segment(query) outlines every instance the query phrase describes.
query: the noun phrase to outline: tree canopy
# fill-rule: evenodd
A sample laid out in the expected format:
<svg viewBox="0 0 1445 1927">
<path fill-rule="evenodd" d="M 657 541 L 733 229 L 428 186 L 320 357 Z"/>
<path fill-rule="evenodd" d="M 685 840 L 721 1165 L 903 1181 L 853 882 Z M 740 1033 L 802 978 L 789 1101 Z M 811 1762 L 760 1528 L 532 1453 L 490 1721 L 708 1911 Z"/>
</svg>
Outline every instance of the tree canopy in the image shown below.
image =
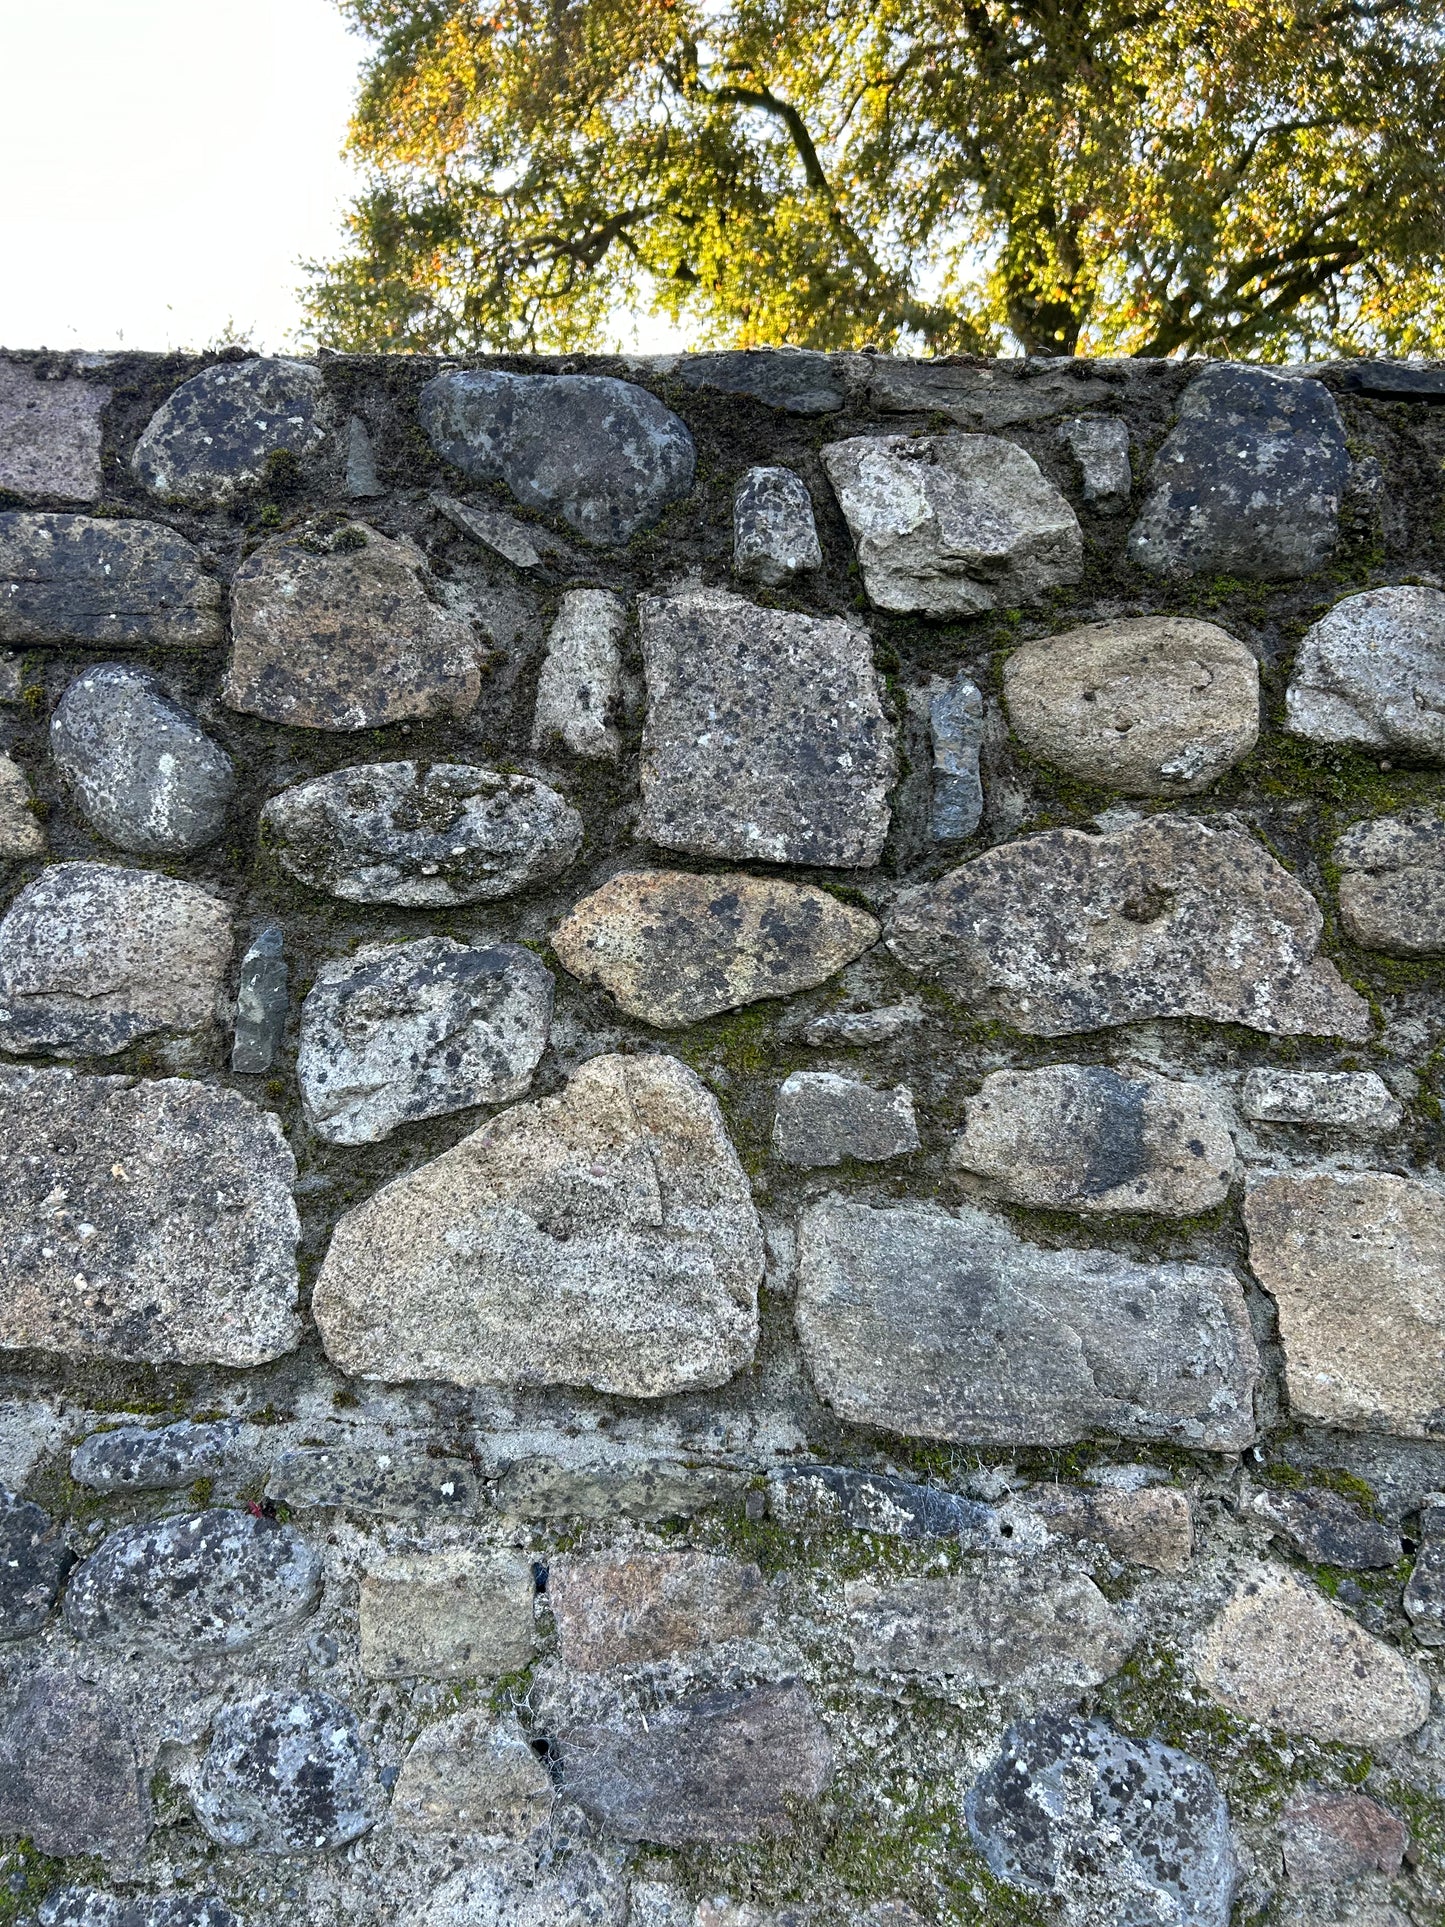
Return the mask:
<svg viewBox="0 0 1445 1927">
<path fill-rule="evenodd" d="M 466 351 L 599 346 L 621 309 L 661 312 L 702 343 L 960 351 L 1206 353 L 1275 358 L 1306 351 L 1445 350 L 1445 0 L 574 0 L 337 0 L 372 43 L 348 145 L 366 172 L 342 256 L 313 270 L 307 308 L 315 336 L 336 346 Z"/>
</svg>

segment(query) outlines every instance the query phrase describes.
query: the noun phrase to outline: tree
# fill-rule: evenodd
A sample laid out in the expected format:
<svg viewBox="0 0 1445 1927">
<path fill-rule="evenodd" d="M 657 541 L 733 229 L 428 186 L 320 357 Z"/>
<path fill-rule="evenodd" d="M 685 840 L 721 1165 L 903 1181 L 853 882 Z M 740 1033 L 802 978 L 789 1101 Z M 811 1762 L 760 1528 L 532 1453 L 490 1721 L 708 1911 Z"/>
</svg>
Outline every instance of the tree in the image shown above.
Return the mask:
<svg viewBox="0 0 1445 1927">
<path fill-rule="evenodd" d="M 1445 350 L 1445 0 L 589 0 L 337 0 L 373 44 L 348 145 L 367 173 L 342 257 L 313 273 L 307 308 L 317 337 L 340 346 L 458 351 L 596 345 L 620 307 L 651 308 L 712 343 L 1032 352 L 1217 353 L 1275 358 L 1302 351 Z"/>
</svg>

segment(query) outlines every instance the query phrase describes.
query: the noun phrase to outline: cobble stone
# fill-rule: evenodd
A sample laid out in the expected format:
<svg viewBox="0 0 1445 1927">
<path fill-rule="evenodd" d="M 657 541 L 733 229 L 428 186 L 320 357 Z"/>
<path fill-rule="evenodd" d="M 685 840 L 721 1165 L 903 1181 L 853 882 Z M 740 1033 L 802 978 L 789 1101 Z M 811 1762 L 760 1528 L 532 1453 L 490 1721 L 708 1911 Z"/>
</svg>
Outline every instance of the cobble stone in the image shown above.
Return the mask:
<svg viewBox="0 0 1445 1927">
<path fill-rule="evenodd" d="M 588 1673 L 664 1660 L 722 1640 L 750 1637 L 760 1631 L 768 1597 L 756 1565 L 708 1554 L 686 1553 L 604 1553 L 560 1558 L 550 1567 L 548 1593 L 557 1626 L 562 1660 L 569 1667 Z"/>
<path fill-rule="evenodd" d="M 1288 1491 L 1276 1488 L 1261 1488 L 1250 1491 L 1241 1501 L 1240 1516 L 1267 1528 L 1311 1563 L 1355 1570 L 1367 1570 L 1393 1566 L 1401 1556 L 1400 1534 L 1373 1520 L 1348 1500 L 1327 1490 Z"/>
<path fill-rule="evenodd" d="M 1340 918 L 1347 934 L 1362 947 L 1402 957 L 1431 957 L 1445 954 L 1445 822 L 1432 813 L 1421 812 L 1407 816 L 1377 818 L 1352 825 L 1336 842 L 1334 855 L 1339 874 Z"/>
<path fill-rule="evenodd" d="M 744 396 L 771 406 L 788 415 L 809 417 L 838 412 L 846 406 L 848 390 L 833 358 L 815 351 L 788 349 L 781 351 L 737 350 L 708 354 L 686 354 L 679 357 L 672 371 L 685 386 Z"/>
<path fill-rule="evenodd" d="M 1291 1796 L 1281 1811 L 1280 1830 L 1286 1868 L 1291 1880 L 1303 1886 L 1353 1881 L 1377 1872 L 1391 1878 L 1399 1874 L 1410 1835 L 1402 1821 L 1365 1795 L 1308 1788 Z"/>
<path fill-rule="evenodd" d="M 516 1554 L 455 1551 L 395 1558 L 365 1574 L 361 1587 L 359 1632 L 362 1668 L 370 1678 L 450 1678 L 495 1677 L 525 1667 L 535 1650 L 534 1581 L 530 1558 Z"/>
<path fill-rule="evenodd" d="M 508 1842 L 525 1840 L 548 1822 L 555 1798 L 551 1777 L 513 1718 L 492 1721 L 484 1713 L 466 1712 L 448 1716 L 423 1728 L 403 1761 L 391 1805 L 392 1823 L 415 1833 L 461 1834 Z"/>
<path fill-rule="evenodd" d="M 0 1714 L 0 1833 L 21 1835 L 42 1853 L 57 1856 L 92 1855 L 123 1864 L 134 1864 L 151 1828 L 151 1812 L 139 1765 L 133 1731 L 122 1707 L 104 1686 L 89 1682 L 75 1672 L 49 1669 L 32 1674 Z"/>
<path fill-rule="evenodd" d="M 758 466 L 748 469 L 733 495 L 733 569 L 740 579 L 770 587 L 784 586 L 800 575 L 819 571 L 824 563 L 807 485 L 790 469 L 772 466 Z"/>
<path fill-rule="evenodd" d="M 229 501 L 238 491 L 263 480 L 277 456 L 303 461 L 318 454 L 335 424 L 321 371 L 306 362 L 267 357 L 215 364 L 181 384 L 156 411 L 136 445 L 131 464 L 134 475 L 153 496 L 202 508 Z"/>
<path fill-rule="evenodd" d="M 34 647 L 207 650 L 223 639 L 220 581 L 206 572 L 201 553 L 174 531 L 154 523 L 66 514 L 0 513 L 0 644 Z"/>
<path fill-rule="evenodd" d="M 932 758 L 930 833 L 937 842 L 962 840 L 975 832 L 982 818 L 984 801 L 979 759 L 986 727 L 982 694 L 972 679 L 962 674 L 949 683 L 932 685 L 925 693 Z"/>
<path fill-rule="evenodd" d="M 1083 499 L 1098 512 L 1108 514 L 1118 513 L 1127 507 L 1133 483 L 1130 455 L 1130 439 L 1127 424 L 1117 417 L 1085 416 L 1064 421 L 1056 432 L 1078 464 Z"/>
<path fill-rule="evenodd" d="M 207 1835 L 220 1846 L 276 1854 L 316 1852 L 352 1841 L 374 1824 L 383 1806 L 372 1759 L 353 1709 L 328 1693 L 304 1691 L 267 1693 L 225 1708 L 217 1717 L 191 1793 L 196 1816 Z"/>
</svg>

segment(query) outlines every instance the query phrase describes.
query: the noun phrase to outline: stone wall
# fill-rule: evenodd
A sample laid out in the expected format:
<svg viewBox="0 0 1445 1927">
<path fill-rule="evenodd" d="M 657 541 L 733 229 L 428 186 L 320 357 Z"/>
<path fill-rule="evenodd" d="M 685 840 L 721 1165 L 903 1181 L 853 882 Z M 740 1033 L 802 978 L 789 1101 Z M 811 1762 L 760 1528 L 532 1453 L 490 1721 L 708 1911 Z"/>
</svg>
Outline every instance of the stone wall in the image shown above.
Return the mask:
<svg viewBox="0 0 1445 1927">
<path fill-rule="evenodd" d="M 786 354 L 455 365 L 324 356 L 315 362 L 34 355 L 0 360 L 0 1346 L 0 1920 L 120 1927 L 915 1927 L 922 1923 L 1432 1923 L 1445 1918 L 1445 1719 L 1431 1709 L 1445 1638 L 1445 1004 L 1445 593 L 1445 376 L 1425 367 L 904 361 Z"/>
</svg>

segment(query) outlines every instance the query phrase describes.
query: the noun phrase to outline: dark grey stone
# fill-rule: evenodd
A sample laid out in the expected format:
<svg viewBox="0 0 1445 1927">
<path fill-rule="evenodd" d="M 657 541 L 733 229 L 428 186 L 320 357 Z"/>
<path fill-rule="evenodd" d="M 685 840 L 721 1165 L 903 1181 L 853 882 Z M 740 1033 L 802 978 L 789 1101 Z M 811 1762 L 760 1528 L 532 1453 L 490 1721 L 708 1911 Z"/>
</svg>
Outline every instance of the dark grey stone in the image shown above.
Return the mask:
<svg viewBox="0 0 1445 1927">
<path fill-rule="evenodd" d="M 957 1539 L 967 1551 L 995 1551 L 1007 1548 L 1013 1527 L 990 1505 L 947 1491 L 886 1475 L 870 1474 L 846 1467 L 814 1466 L 775 1473 L 769 1481 L 769 1509 L 773 1516 L 786 1523 L 815 1519 L 835 1521 L 848 1528 L 914 1542 L 936 1538 Z"/>
<path fill-rule="evenodd" d="M 847 1159 L 881 1161 L 918 1151 L 920 1144 L 911 1093 L 906 1086 L 884 1091 L 834 1072 L 793 1072 L 779 1088 L 773 1135 L 773 1150 L 782 1162 L 805 1169 L 836 1165 Z"/>
<path fill-rule="evenodd" d="M 474 1470 L 466 1460 L 430 1456 L 411 1446 L 389 1444 L 300 1448 L 280 1454 L 266 1486 L 267 1498 L 296 1510 L 339 1508 L 383 1515 L 433 1515 L 468 1519 L 475 1512 L 478 1488 Z"/>
<path fill-rule="evenodd" d="M 1293 1491 L 1267 1487 L 1252 1491 L 1241 1509 L 1244 1517 L 1269 1529 L 1310 1562 L 1355 1570 L 1378 1569 L 1394 1565 L 1401 1555 L 1400 1534 L 1373 1519 L 1347 1499 L 1323 1489 Z"/>
<path fill-rule="evenodd" d="M 143 1491 L 179 1490 L 220 1471 L 240 1431 L 237 1424 L 225 1421 L 202 1423 L 183 1421 L 158 1429 L 130 1425 L 88 1435 L 70 1454 L 70 1475 L 77 1483 L 99 1491 Z"/>
<path fill-rule="evenodd" d="M 441 492 L 433 492 L 428 499 L 433 509 L 464 534 L 518 568 L 529 569 L 540 565 L 543 559 L 537 544 L 539 537 L 550 551 L 562 546 L 541 531 L 497 510 L 463 503 Z"/>
<path fill-rule="evenodd" d="M 58 1856 L 89 1854 L 130 1862 L 139 1854 L 151 1826 L 151 1817 L 131 1727 L 123 1709 L 104 1687 L 83 1680 L 75 1673 L 55 1670 L 32 1674 L 0 1716 L 0 1833 L 26 1836 L 40 1852 Z"/>
<path fill-rule="evenodd" d="M 932 752 L 932 792 L 931 835 L 936 842 L 960 840 L 973 834 L 981 820 L 984 800 L 980 771 L 980 753 L 984 732 L 983 696 L 971 677 L 962 674 L 941 688 L 935 687 L 927 701 Z"/>
<path fill-rule="evenodd" d="M 75 1887 L 51 1893 L 41 1905 L 38 1917 L 41 1927 L 243 1927 L 236 1915 L 220 1900 L 211 1896 L 185 1895 L 152 1896 L 148 1895 L 116 1896 L 96 1889 Z"/>
<path fill-rule="evenodd" d="M 1349 364 L 1339 382 L 1343 390 L 1379 400 L 1420 402 L 1438 404 L 1445 403 L 1445 365 L 1427 366 L 1384 361 L 1360 361 Z"/>
<path fill-rule="evenodd" d="M 1431 1496 L 1433 1502 L 1421 1506 L 1419 1524 L 1419 1546 L 1414 1566 L 1403 1596 L 1404 1609 L 1411 1622 L 1416 1639 L 1423 1645 L 1431 1647 L 1445 1646 L 1445 1504 L 1437 1494 Z"/>
<path fill-rule="evenodd" d="M 823 559 L 816 528 L 811 497 L 801 478 L 785 467 L 758 466 L 749 469 L 735 491 L 733 507 L 734 549 L 733 569 L 738 578 L 772 587 L 784 586 L 800 575 L 821 569 Z"/>
<path fill-rule="evenodd" d="M 172 530 L 150 522 L 59 514 L 0 512 L 0 644 L 61 647 L 206 649 L 223 640 L 220 582 L 206 573 L 200 552 Z"/>
<path fill-rule="evenodd" d="M 72 1557 L 59 1528 L 40 1507 L 0 1487 L 0 1641 L 23 1638 L 38 1632 L 46 1621 Z"/>
<path fill-rule="evenodd" d="M 321 1851 L 353 1840 L 375 1823 L 383 1807 L 383 1794 L 354 1710 L 325 1692 L 275 1692 L 223 1709 L 214 1722 L 210 1744 L 197 1776 L 191 1798 L 202 1828 L 220 1846 L 278 1854 Z"/>
<path fill-rule="evenodd" d="M 1101 513 L 1117 513 L 1127 506 L 1132 487 L 1129 428 L 1123 420 L 1107 416 L 1084 416 L 1065 421 L 1056 432 L 1060 441 L 1068 447 L 1078 465 L 1083 499 Z"/>
<path fill-rule="evenodd" d="M 279 925 L 264 926 L 253 938 L 242 959 L 239 973 L 231 1068 L 234 1073 L 259 1074 L 271 1069 L 283 1038 L 288 1012 L 288 969 L 284 956 L 284 933 Z"/>
<path fill-rule="evenodd" d="M 224 503 L 239 489 L 262 480 L 277 454 L 304 460 L 317 454 L 335 423 L 319 369 L 292 359 L 266 357 L 214 364 L 180 385 L 157 410 L 136 445 L 131 464 L 134 475 L 153 496 L 198 507 Z"/>
<path fill-rule="evenodd" d="M 364 422 L 356 414 L 348 418 L 345 472 L 346 493 L 352 500 L 367 500 L 383 495 L 387 491 L 378 476 L 371 437 Z"/>
<path fill-rule="evenodd" d="M 674 371 L 676 378 L 692 389 L 708 389 L 749 397 L 793 416 L 817 416 L 837 412 L 846 405 L 847 393 L 841 376 L 829 355 L 809 350 L 736 350 L 707 354 L 690 354 L 680 357 Z"/>
</svg>

